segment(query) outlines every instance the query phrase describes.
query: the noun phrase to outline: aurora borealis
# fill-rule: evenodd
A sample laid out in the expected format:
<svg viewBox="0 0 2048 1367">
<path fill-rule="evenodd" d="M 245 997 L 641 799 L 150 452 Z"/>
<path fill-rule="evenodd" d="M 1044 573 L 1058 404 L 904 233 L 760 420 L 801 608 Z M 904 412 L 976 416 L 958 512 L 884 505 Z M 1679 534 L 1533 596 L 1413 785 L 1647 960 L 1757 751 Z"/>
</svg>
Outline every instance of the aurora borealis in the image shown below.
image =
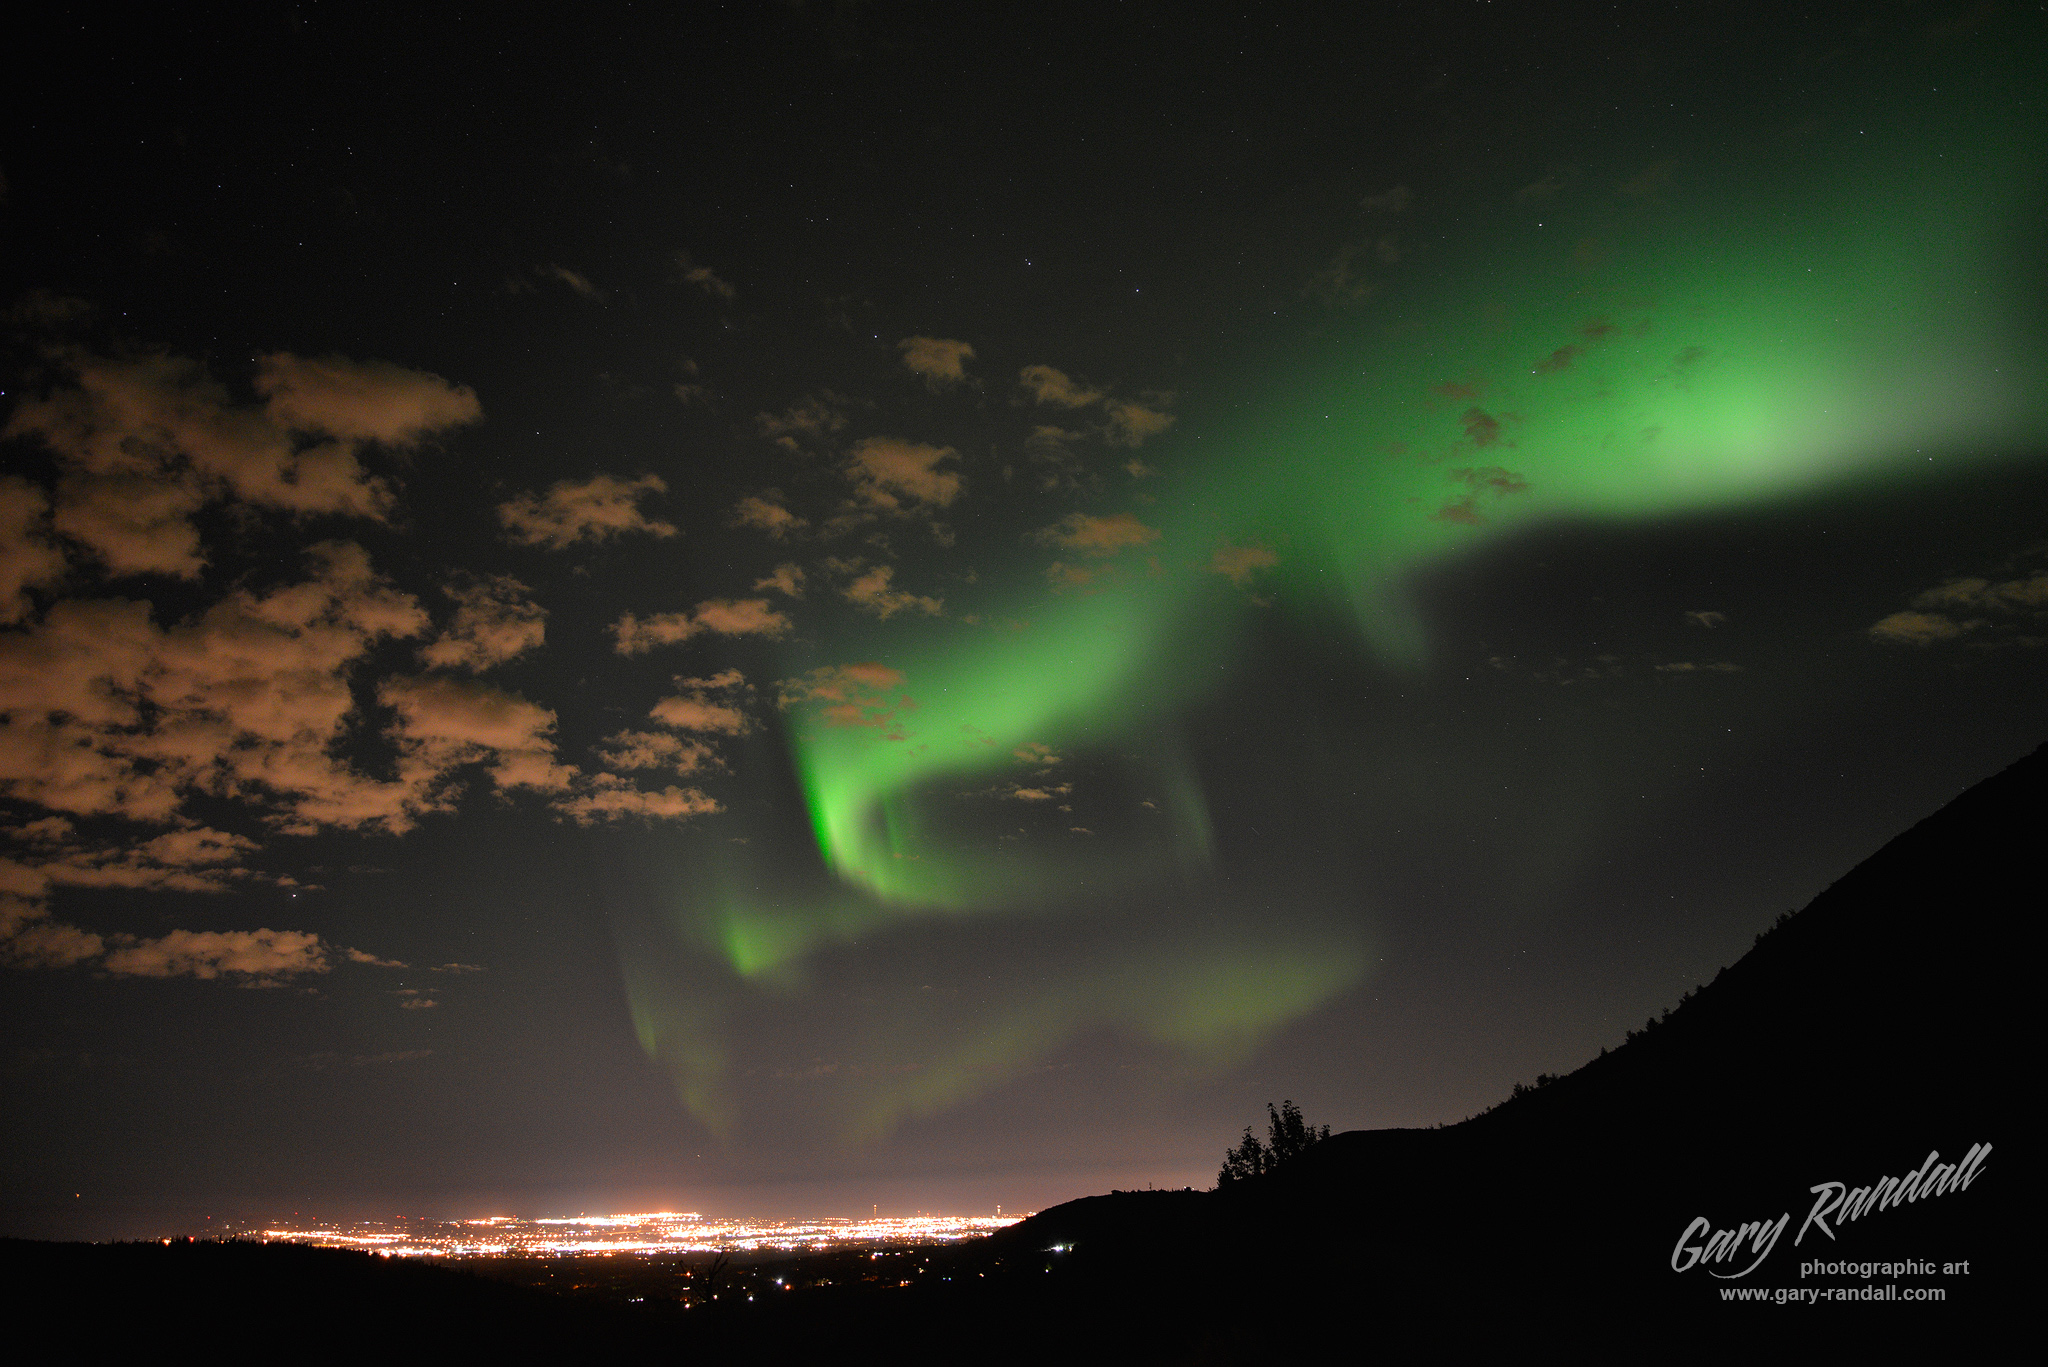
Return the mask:
<svg viewBox="0 0 2048 1367">
<path fill-rule="evenodd" d="M 1049 33 L 916 7 L 796 7 L 713 19 L 611 15 L 575 31 L 483 34 L 435 19 L 403 38 L 333 15 L 217 26 L 260 72 L 243 103 L 200 93 L 230 49 L 94 24 L 50 44 L 123 75 L 24 85 L 41 104 L 0 152 L 10 264 L 0 748 L 13 1063 L 8 1175 L 24 1226 L 203 1200 L 470 1201 L 600 1193 L 622 1205 L 820 1215 L 803 1202 L 1042 1202 L 1101 1186 L 1194 1183 L 1270 1095 L 1344 1127 L 1452 1120 L 1616 1040 L 1897 829 L 2040 739 L 2048 434 L 2039 15 L 1808 15 L 1759 55 L 1728 6 L 1582 31 L 1513 5 L 1216 31 L 1162 10 Z M 344 78 L 383 71 L 388 109 Z"/>
</svg>

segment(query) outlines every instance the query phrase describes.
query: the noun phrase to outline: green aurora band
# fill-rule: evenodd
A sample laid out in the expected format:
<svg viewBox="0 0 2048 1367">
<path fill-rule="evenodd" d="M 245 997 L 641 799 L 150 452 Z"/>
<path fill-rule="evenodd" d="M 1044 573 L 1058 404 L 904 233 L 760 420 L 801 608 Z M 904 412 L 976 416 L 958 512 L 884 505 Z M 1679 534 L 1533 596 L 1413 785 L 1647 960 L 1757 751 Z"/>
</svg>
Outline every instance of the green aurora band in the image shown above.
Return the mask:
<svg viewBox="0 0 2048 1367">
<path fill-rule="evenodd" d="M 1460 254 L 1461 274 L 1438 274 L 1362 311 L 1372 330 L 1335 363 L 1299 367 L 1246 416 L 1202 430 L 1212 458 L 1142 511 L 1157 540 L 1091 559 L 1066 550 L 1067 591 L 1048 590 L 1041 553 L 1008 603 L 991 598 L 985 625 L 868 626 L 836 666 L 785 685 L 786 731 L 817 850 L 841 892 L 763 900 L 737 875 L 715 905 L 685 910 L 686 936 L 723 959 L 739 983 L 787 987 L 805 958 L 918 919 L 1000 914 L 1108 915 L 1116 892 L 1172 884 L 1204 864 L 1209 834 L 1200 781 L 1171 742 L 1170 718 L 1225 675 L 1249 603 L 1346 607 L 1366 647 L 1393 669 L 1421 662 L 1424 638 L 1402 586 L 1415 571 L 1537 522 L 1615 523 L 1741 509 L 1854 481 L 1902 481 L 2042 443 L 2047 372 L 2022 259 L 2041 159 L 2008 130 L 1984 142 L 1901 137 L 1917 154 L 1837 169 L 1831 187 L 1698 189 L 1687 206 L 1615 201 L 1594 224 L 1521 212 L 1513 241 Z M 912 1081 L 853 1098 L 849 1134 L 872 1135 L 990 1085 L 1093 1022 L 1113 1024 L 1198 1060 L 1226 1063 L 1359 980 L 1370 962 L 1363 930 L 1331 913 L 1300 912 L 1263 941 L 1201 934 L 1094 969 L 1056 995 L 993 1004 L 950 1052 L 927 1058 Z M 1156 802 L 1149 834 L 1071 842 L 1072 854 L 964 838 L 946 814 L 964 787 L 1014 778 L 1022 755 L 1114 755 Z M 678 1065 L 688 1096 L 708 1095 L 704 1069 Z M 649 1050 L 675 1063 L 686 1042 L 648 1039 Z M 876 1058 L 915 1051 L 909 1041 L 874 1041 Z"/>
</svg>

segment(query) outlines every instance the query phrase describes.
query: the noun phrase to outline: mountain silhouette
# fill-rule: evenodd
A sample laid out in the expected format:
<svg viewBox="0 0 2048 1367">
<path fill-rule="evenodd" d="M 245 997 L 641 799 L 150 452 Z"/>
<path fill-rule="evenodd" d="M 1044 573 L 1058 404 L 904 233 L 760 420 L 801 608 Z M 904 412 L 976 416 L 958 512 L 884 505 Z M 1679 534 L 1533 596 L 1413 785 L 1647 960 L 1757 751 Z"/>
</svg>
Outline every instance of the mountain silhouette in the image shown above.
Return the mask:
<svg viewBox="0 0 2048 1367">
<path fill-rule="evenodd" d="M 1744 957 L 1613 1050 L 1459 1125 L 1335 1134 L 1270 1173 L 1209 1191 L 1111 1193 L 1062 1204 L 969 1246 L 928 1251 L 931 1275 L 907 1290 L 837 1286 L 704 1311 L 632 1314 L 493 1285 L 459 1272 L 294 1246 L 79 1246 L 0 1241 L 0 1270 L 15 1304 L 130 1349 L 235 1325 L 250 1353 L 348 1356 L 390 1342 L 525 1357 L 571 1352 L 684 1352 L 780 1361 L 826 1352 L 914 1360 L 1239 1362 L 1276 1349 L 1450 1359 L 1512 1353 L 1575 1361 L 1687 1361 L 1745 1355 L 1935 1352 L 1945 1359 L 1988 1359 L 2022 1292 L 2016 1249 L 2032 1230 L 2032 1145 L 2022 1141 L 2019 1062 L 2033 1011 L 2022 980 L 2032 967 L 2019 932 L 2042 906 L 2039 843 L 2048 806 L 2048 747 L 2041 748 L 1902 834 L 1764 934 Z M 1916 1173 L 1935 1176 L 1927 1194 L 1842 1216 L 1843 1198 Z M 1943 1300 L 1777 1302 L 1775 1293 L 1896 1288 L 1945 1295 Z M 1714 1233 L 1741 1230 L 1739 1257 L 1704 1257 Z M 1801 1273 L 1809 1262 L 1855 1263 L 1855 1272 Z M 1833 1196 L 1824 1231 L 1808 1227 L 1815 1203 Z"/>
<path fill-rule="evenodd" d="M 2042 904 L 2040 842 L 2048 809 L 2048 747 L 2041 748 L 1902 834 L 1760 937 L 1750 953 L 1615 1050 L 1466 1122 L 1432 1130 L 1355 1131 L 1333 1136 L 1274 1173 L 1204 1193 L 1133 1193 L 1080 1200 L 1041 1213 L 990 1240 L 990 1254 L 1057 1264 L 1091 1312 L 1112 1319 L 1118 1299 L 1178 1306 L 1190 1360 L 1271 1345 L 1276 1334 L 1325 1332 L 1376 1345 L 1536 1347 L 1684 1357 L 1711 1344 L 1814 1338 L 1823 1343 L 1922 1341 L 1952 1352 L 1999 1320 L 2019 1290 L 2012 1261 L 2031 1152 L 2016 1127 L 2026 954 L 2017 933 Z M 1959 1164 L 1983 1144 L 1966 1187 L 1806 1228 L 1815 1202 L 1944 1163 Z M 1942 1290 L 1940 1303 L 1730 1302 L 1723 1288 L 1853 1289 Z M 1703 1262 L 1679 1247 L 1689 1224 L 1708 1221 L 1688 1247 L 1701 1248 L 1713 1233 L 1790 1218 L 1753 1272 L 1754 1230 L 1740 1259 Z M 1804 1261 L 1932 1263 L 1955 1272 L 1801 1276 Z"/>
</svg>

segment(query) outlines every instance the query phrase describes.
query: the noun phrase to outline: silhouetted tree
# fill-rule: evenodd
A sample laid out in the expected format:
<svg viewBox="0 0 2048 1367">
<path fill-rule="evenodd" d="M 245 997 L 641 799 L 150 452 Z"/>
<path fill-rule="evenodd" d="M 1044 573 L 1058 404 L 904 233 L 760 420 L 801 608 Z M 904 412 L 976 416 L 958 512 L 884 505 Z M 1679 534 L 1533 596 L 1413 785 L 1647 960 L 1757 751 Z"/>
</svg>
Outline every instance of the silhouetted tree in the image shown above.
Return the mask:
<svg viewBox="0 0 2048 1367">
<path fill-rule="evenodd" d="M 1301 1111 L 1290 1099 L 1277 1108 L 1268 1102 L 1269 1136 L 1263 1143 L 1247 1125 L 1240 1144 L 1227 1150 L 1219 1176 L 1219 1186 L 1261 1175 L 1296 1157 L 1330 1134 L 1329 1126 L 1312 1127 L 1305 1124 Z"/>
</svg>

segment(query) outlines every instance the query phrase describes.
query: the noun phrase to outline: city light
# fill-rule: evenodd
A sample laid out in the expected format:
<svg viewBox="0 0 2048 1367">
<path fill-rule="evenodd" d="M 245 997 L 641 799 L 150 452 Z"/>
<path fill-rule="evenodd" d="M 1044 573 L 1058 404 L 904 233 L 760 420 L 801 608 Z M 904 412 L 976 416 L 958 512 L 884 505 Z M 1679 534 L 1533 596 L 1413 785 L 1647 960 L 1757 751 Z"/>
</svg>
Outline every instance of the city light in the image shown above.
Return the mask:
<svg viewBox="0 0 2048 1367">
<path fill-rule="evenodd" d="M 235 1237 L 372 1251 L 387 1256 L 453 1258 L 630 1254 L 665 1255 L 701 1252 L 810 1252 L 890 1245 L 951 1243 L 982 1237 L 1027 1218 L 1023 1215 L 953 1216 L 930 1214 L 896 1217 L 759 1220 L 707 1218 L 695 1212 L 652 1212 L 529 1219 L 501 1216 L 455 1221 L 408 1219 L 313 1225 L 305 1228 L 284 1225 L 226 1231 Z"/>
</svg>

